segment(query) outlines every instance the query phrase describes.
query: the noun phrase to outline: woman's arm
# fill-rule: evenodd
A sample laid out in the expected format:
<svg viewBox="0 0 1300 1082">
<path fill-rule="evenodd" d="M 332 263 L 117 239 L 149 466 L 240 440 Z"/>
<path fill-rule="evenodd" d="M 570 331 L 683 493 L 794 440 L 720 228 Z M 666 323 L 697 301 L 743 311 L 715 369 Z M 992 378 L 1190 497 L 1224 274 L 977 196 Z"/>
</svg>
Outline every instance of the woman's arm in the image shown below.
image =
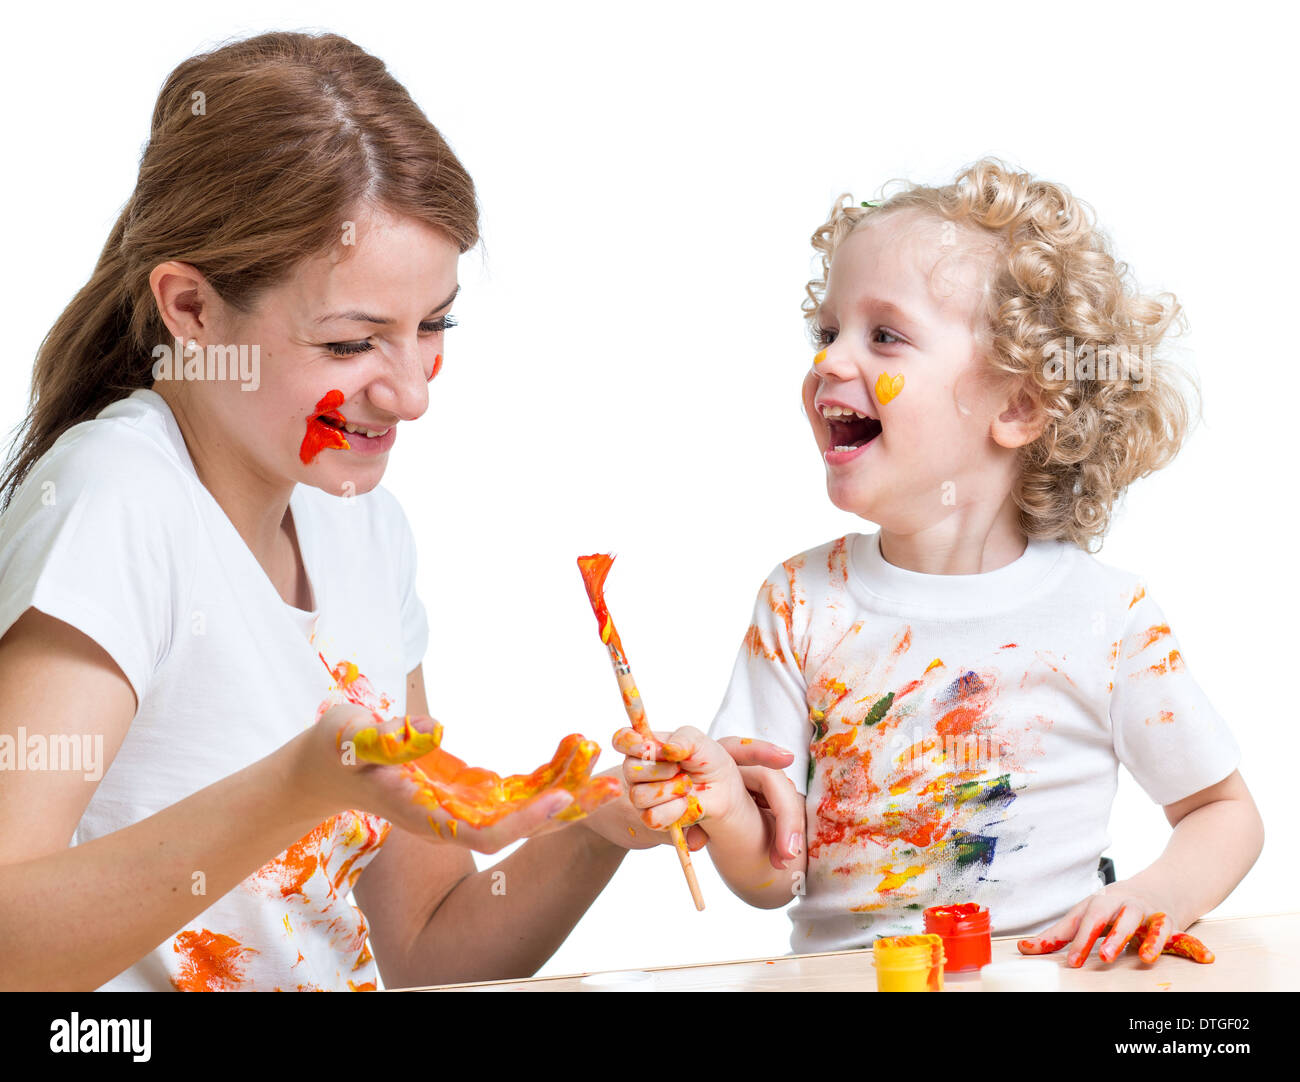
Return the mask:
<svg viewBox="0 0 1300 1082">
<path fill-rule="evenodd" d="M 554 953 L 611 878 L 628 850 L 585 828 L 585 820 L 559 831 L 532 839 L 494 867 L 478 872 L 468 851 L 418 838 L 395 827 L 356 884 L 355 896 L 370 926 L 372 946 L 387 988 L 523 977 L 533 974 Z M 421 665 L 408 675 L 406 711 L 413 717 L 429 712 Z"/>
<path fill-rule="evenodd" d="M 70 839 L 96 788 L 77 772 L 0 770 L 0 943 L 0 989 L 89 991 L 133 965 L 208 906 L 339 809 L 291 784 L 285 756 L 277 752 L 136 824 L 70 849 Z M 0 671 L 7 693 L 0 705 L 0 732 L 16 740 L 20 726 L 26 738 L 103 737 L 104 770 L 122 743 L 137 709 L 130 683 L 105 651 L 80 631 L 34 608 L 26 611 L 0 640 Z M 202 873 L 205 894 L 194 894 L 195 873 Z"/>
</svg>

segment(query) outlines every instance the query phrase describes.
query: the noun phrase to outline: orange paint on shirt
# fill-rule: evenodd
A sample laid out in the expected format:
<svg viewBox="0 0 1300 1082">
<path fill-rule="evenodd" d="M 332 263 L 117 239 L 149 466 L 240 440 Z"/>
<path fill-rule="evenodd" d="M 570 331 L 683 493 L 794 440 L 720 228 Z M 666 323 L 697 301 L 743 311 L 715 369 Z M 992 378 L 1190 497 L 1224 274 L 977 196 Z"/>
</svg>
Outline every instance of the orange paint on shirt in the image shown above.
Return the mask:
<svg viewBox="0 0 1300 1082">
<path fill-rule="evenodd" d="M 259 953 L 254 949 L 245 947 L 231 937 L 204 929 L 200 932 L 186 930 L 178 934 L 173 941 L 173 950 L 181 956 L 180 971 L 171 978 L 172 985 L 179 991 L 220 991 L 235 990 L 243 980 L 242 955 Z"/>
<path fill-rule="evenodd" d="M 305 434 L 300 449 L 300 459 L 305 464 L 310 464 L 323 449 L 349 449 L 349 445 L 341 428 L 326 423 L 319 418 L 325 417 L 341 426 L 346 423 L 346 419 L 337 409 L 345 399 L 342 390 L 332 389 L 319 400 L 307 421 Z"/>
<path fill-rule="evenodd" d="M 1132 658 L 1160 639 L 1171 634 L 1170 627 L 1166 624 L 1151 626 L 1141 633 L 1135 645 L 1127 656 Z"/>
</svg>

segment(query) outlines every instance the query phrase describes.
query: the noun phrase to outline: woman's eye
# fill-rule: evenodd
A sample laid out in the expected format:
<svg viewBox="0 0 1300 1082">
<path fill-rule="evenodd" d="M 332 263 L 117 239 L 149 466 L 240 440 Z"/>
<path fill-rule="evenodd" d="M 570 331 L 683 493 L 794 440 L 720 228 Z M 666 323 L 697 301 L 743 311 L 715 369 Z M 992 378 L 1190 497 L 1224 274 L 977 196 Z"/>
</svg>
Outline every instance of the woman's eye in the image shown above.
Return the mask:
<svg viewBox="0 0 1300 1082">
<path fill-rule="evenodd" d="M 350 356 L 365 352 L 373 348 L 373 344 L 366 340 L 354 342 L 327 343 L 325 348 L 337 356 Z"/>
<path fill-rule="evenodd" d="M 324 347 L 332 354 L 339 357 L 354 356 L 368 351 L 374 348 L 369 339 L 351 342 L 327 343 Z M 458 324 L 452 316 L 445 316 L 434 320 L 422 322 L 419 326 L 420 332 L 426 334 L 439 333 Z"/>
</svg>

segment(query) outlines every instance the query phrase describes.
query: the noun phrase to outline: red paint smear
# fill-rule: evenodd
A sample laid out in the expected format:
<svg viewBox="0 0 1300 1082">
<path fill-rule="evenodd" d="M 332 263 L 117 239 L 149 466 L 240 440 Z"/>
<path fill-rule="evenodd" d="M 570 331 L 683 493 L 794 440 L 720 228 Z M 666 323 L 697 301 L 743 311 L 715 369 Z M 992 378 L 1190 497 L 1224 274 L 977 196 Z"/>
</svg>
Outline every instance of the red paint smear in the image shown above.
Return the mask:
<svg viewBox="0 0 1300 1082">
<path fill-rule="evenodd" d="M 349 445 L 342 431 L 322 422 L 320 418 L 325 417 L 340 424 L 346 423 L 346 418 L 336 410 L 345 399 L 342 390 L 332 389 L 316 405 L 312 415 L 308 418 L 305 436 L 300 448 L 300 459 L 305 464 L 310 464 L 322 450 L 327 448 L 336 449 L 349 449 Z"/>
<path fill-rule="evenodd" d="M 427 381 L 430 382 L 438 375 L 441 368 L 443 359 L 441 354 L 436 355 L 432 371 Z"/>
<path fill-rule="evenodd" d="M 241 955 L 258 953 L 255 949 L 244 947 L 231 937 L 204 929 L 200 932 L 184 931 L 175 936 L 172 949 L 182 957 L 180 972 L 171 978 L 171 982 L 178 991 L 219 991 L 234 990 L 244 979 Z"/>
<path fill-rule="evenodd" d="M 620 639 L 604 600 L 603 591 L 605 581 L 615 557 L 608 554 L 596 554 L 578 558 L 577 562 L 594 612 L 598 622 L 602 641 L 609 645 L 618 659 L 626 664 L 626 659 Z"/>
<path fill-rule="evenodd" d="M 1051 953 L 1060 949 L 1068 943 L 1069 939 L 1064 938 L 1052 939 L 1032 938 L 1019 941 L 1018 948 L 1022 954 L 1040 954 Z"/>
</svg>

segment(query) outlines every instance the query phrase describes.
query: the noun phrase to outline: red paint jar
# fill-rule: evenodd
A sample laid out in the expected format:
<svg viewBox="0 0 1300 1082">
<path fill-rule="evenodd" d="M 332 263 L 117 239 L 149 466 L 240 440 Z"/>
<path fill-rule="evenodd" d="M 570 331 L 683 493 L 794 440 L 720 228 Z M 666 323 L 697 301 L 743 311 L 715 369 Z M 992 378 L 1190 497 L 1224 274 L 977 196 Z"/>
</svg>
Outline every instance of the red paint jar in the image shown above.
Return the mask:
<svg viewBox="0 0 1300 1082">
<path fill-rule="evenodd" d="M 977 970 L 991 961 L 990 919 L 989 910 L 974 903 L 930 907 L 924 911 L 925 932 L 942 936 L 945 956 L 944 972 L 949 973 Z"/>
</svg>

